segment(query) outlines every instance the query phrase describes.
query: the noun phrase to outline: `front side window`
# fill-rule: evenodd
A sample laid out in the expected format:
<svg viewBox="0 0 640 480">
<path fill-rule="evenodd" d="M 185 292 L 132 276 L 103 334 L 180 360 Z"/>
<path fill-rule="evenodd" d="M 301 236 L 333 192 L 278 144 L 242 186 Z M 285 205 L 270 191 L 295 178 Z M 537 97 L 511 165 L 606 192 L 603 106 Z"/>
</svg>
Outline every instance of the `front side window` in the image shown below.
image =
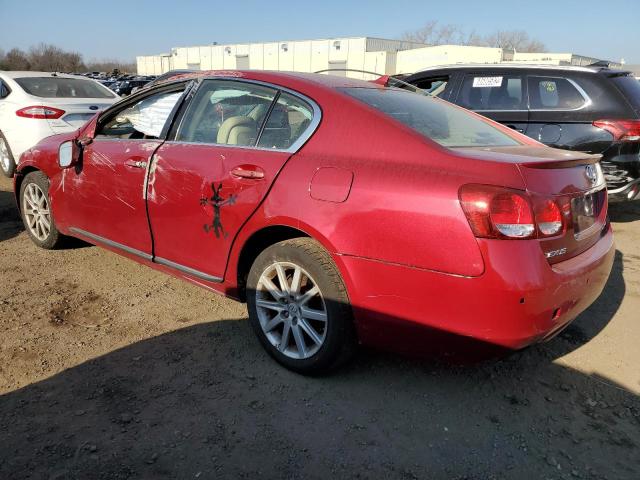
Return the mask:
<svg viewBox="0 0 640 480">
<path fill-rule="evenodd" d="M 553 77 L 531 76 L 528 81 L 530 109 L 552 109 L 571 110 L 579 108 L 585 105 L 586 100 L 571 81 L 565 78 Z"/>
<path fill-rule="evenodd" d="M 463 84 L 459 94 L 457 103 L 466 108 L 473 110 L 526 110 L 526 103 L 523 97 L 521 77 L 516 75 L 503 75 L 496 73 L 497 74 L 467 75 L 464 79 Z"/>
<path fill-rule="evenodd" d="M 415 85 L 422 90 L 423 90 L 433 96 L 441 97 L 444 92 L 449 81 L 449 76 L 442 76 L 440 77 L 423 79 L 416 82 Z"/>
<path fill-rule="evenodd" d="M 279 97 L 271 112 L 260 137 L 258 144 L 259 147 L 274 149 L 288 149 L 297 141 L 308 128 L 313 118 L 313 110 L 307 103 L 296 97 L 285 92 L 282 92 Z"/>
<path fill-rule="evenodd" d="M 14 79 L 25 92 L 31 95 L 44 98 L 115 98 L 114 94 L 98 83 L 91 80 L 78 78 L 52 77 L 25 77 Z"/>
<path fill-rule="evenodd" d="M 144 139 L 153 138 L 159 138 L 175 106 L 183 94 L 183 90 L 175 92 L 164 92 L 149 96 L 126 108 L 112 115 L 97 131 L 96 138 Z"/>
<path fill-rule="evenodd" d="M 199 88 L 188 108 L 176 136 L 176 141 L 241 146 L 254 146 L 257 140 L 259 132 L 278 90 L 263 86 L 236 81 L 216 80 L 206 80 Z"/>
<path fill-rule="evenodd" d="M 410 128 L 445 147 L 451 148 L 460 147 L 480 147 L 513 146 L 522 144 L 517 140 L 498 129 L 487 121 L 437 98 L 425 96 L 399 89 L 385 88 L 346 88 L 341 91 L 380 111 Z"/>
</svg>

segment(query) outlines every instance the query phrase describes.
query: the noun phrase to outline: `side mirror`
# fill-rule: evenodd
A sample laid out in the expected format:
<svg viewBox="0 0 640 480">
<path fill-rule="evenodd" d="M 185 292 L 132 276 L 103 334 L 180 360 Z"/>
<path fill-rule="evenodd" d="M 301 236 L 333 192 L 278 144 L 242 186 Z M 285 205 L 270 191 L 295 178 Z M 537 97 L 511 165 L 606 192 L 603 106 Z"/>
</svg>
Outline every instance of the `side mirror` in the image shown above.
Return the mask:
<svg viewBox="0 0 640 480">
<path fill-rule="evenodd" d="M 4 99 L 5 98 L 9 95 L 10 91 L 8 89 L 4 84 L 5 83 L 0 82 L 0 99 Z"/>
<path fill-rule="evenodd" d="M 59 152 L 58 163 L 61 168 L 69 168 L 77 164 L 79 161 L 81 154 L 82 147 L 75 140 L 62 143 L 59 148 Z"/>
</svg>

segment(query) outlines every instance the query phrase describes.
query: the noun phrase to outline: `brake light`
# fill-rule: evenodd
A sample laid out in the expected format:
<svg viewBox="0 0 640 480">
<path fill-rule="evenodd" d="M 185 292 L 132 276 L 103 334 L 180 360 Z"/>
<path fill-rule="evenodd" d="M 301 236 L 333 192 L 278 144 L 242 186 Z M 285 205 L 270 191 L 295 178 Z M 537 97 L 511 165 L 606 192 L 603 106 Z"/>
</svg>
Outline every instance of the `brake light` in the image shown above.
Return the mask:
<svg viewBox="0 0 640 480">
<path fill-rule="evenodd" d="M 485 185 L 465 185 L 460 189 L 459 196 L 460 202 L 472 229 L 476 237 L 491 238 L 532 238 L 535 233 L 535 226 L 531 207 L 525 192 L 521 192 L 504 188 Z"/>
<path fill-rule="evenodd" d="M 640 141 L 640 120 L 598 120 L 593 122 L 593 125 L 606 131 L 612 134 L 614 138 L 614 141 Z"/>
<path fill-rule="evenodd" d="M 64 115 L 65 111 L 57 108 L 46 106 L 29 106 L 16 111 L 16 115 L 20 117 L 26 118 L 37 119 L 57 119 Z"/>
<path fill-rule="evenodd" d="M 539 232 L 542 236 L 552 236 L 558 234 L 562 228 L 562 214 L 556 202 L 549 200 L 543 200 L 536 210 L 536 214 L 535 217 Z"/>
<path fill-rule="evenodd" d="M 459 200 L 473 232 L 476 237 L 487 238 L 526 239 L 548 237 L 560 233 L 563 227 L 563 216 L 560 208 L 555 201 L 548 199 L 535 199 L 535 207 L 531 207 L 533 200 L 527 192 L 494 186 L 469 184 L 462 186 L 459 192 Z"/>
</svg>

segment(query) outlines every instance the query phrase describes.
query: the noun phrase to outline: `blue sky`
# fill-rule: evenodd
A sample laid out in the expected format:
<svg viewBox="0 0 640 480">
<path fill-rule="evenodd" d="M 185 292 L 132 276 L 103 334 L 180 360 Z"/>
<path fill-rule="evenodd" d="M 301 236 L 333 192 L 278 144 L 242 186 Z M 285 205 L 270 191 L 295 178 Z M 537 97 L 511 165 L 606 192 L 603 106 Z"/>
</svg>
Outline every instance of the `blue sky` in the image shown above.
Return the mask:
<svg viewBox="0 0 640 480">
<path fill-rule="evenodd" d="M 521 29 L 545 43 L 550 51 L 576 53 L 619 61 L 622 57 L 629 63 L 640 64 L 640 1 L 636 0 L 500 0 L 415 1 L 396 0 L 344 1 L 333 0 L 309 1 L 229 0 L 225 1 L 165 0 L 78 1 L 68 0 L 43 1 L 23 0 L 0 0 L 0 49 L 7 50 L 15 46 L 25 49 L 40 42 L 52 43 L 66 49 L 78 51 L 88 60 L 95 58 L 115 58 L 132 61 L 136 55 L 167 52 L 172 47 L 217 43 L 232 43 L 321 38 L 344 36 L 367 36 L 398 38 L 404 31 L 416 29 L 430 20 L 459 25 L 466 30 L 484 34 L 497 30 Z"/>
</svg>

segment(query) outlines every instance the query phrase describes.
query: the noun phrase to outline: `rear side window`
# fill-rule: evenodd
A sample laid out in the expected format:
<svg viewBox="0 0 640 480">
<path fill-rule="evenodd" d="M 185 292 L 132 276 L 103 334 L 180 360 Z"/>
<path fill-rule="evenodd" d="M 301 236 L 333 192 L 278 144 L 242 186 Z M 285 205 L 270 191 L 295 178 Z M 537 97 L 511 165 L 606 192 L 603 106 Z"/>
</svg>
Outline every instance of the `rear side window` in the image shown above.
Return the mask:
<svg viewBox="0 0 640 480">
<path fill-rule="evenodd" d="M 640 81 L 636 80 L 633 76 L 627 75 L 625 76 L 617 76 L 612 78 L 613 82 L 619 90 L 620 90 L 636 112 L 640 115 Z"/>
<path fill-rule="evenodd" d="M 576 83 L 566 78 L 554 77 L 531 76 L 528 81 L 530 108 L 542 110 L 556 109 L 561 110 L 574 110 L 583 107 L 587 102 L 587 100 L 580 91 Z"/>
<path fill-rule="evenodd" d="M 28 94 L 44 98 L 115 98 L 114 94 L 96 82 L 84 79 L 56 77 L 25 77 L 14 79 Z"/>
<path fill-rule="evenodd" d="M 260 137 L 258 147 L 278 149 L 289 149 L 295 142 L 308 129 L 313 117 L 313 110 L 307 103 L 288 93 L 282 92 L 268 119 Z"/>
<path fill-rule="evenodd" d="M 439 99 L 429 96 L 424 96 L 403 90 L 393 89 L 346 88 L 342 90 L 349 95 L 382 112 L 428 138 L 447 148 L 466 147 L 516 146 L 522 143 L 495 127 L 488 121 Z"/>
<path fill-rule="evenodd" d="M 457 103 L 469 109 L 476 110 L 526 110 L 526 105 L 523 96 L 522 76 L 513 75 L 484 75 L 467 75 L 464 80 L 458 99 Z"/>
</svg>

